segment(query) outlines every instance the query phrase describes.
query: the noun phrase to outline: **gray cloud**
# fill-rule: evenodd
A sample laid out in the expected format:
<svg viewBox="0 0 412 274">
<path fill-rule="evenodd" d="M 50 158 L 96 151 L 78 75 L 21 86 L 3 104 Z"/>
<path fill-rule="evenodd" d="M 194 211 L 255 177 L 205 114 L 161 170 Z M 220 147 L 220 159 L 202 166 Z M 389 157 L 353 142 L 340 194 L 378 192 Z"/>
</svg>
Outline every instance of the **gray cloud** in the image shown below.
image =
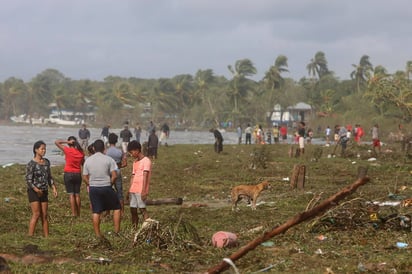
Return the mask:
<svg viewBox="0 0 412 274">
<path fill-rule="evenodd" d="M 17 0 L 4 2 L 0 11 L 0 61 L 2 65 L 0 80 L 13 76 L 29 80 L 45 69 L 56 68 L 70 78 L 79 79 L 89 78 L 99 80 L 109 75 L 129 77 L 169 77 L 183 73 L 193 74 L 199 69 L 211 68 L 219 75 L 229 76 L 227 65 L 233 64 L 239 59 L 250 58 L 259 70 L 256 79 L 260 79 L 279 54 L 288 55 L 290 72 L 287 76 L 297 79 L 307 75 L 306 65 L 318 50 L 325 52 L 330 68 L 342 79 L 347 79 L 352 69 L 351 64 L 357 63 L 363 54 L 368 54 L 373 65 L 383 65 L 391 72 L 405 68 L 406 61 L 412 60 L 412 55 L 409 46 L 412 39 L 409 22 L 412 15 L 412 2 L 405 0 L 387 1 L 383 0 L 343 1 L 321 0 L 293 0 L 289 1 L 273 0 L 159 0 L 155 1 L 137 0 L 71 0 Z"/>
</svg>

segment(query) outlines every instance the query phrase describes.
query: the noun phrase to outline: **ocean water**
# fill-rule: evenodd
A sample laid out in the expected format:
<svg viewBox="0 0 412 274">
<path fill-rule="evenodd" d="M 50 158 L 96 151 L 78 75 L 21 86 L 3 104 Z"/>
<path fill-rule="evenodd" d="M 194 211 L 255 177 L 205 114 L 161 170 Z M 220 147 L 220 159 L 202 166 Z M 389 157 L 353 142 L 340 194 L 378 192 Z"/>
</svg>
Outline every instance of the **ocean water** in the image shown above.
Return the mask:
<svg viewBox="0 0 412 274">
<path fill-rule="evenodd" d="M 64 157 L 54 143 L 55 139 L 62 139 L 66 140 L 71 135 L 78 137 L 78 132 L 79 128 L 71 127 L 59 127 L 33 126 L 20 126 L 0 125 L 0 166 L 6 166 L 10 164 L 25 164 L 31 160 L 33 156 L 33 144 L 39 140 L 43 140 L 47 146 L 46 158 L 50 160 L 52 165 L 59 165 L 64 163 Z M 208 131 L 173 131 L 172 129 L 168 142 L 169 145 L 180 144 L 214 144 L 214 135 Z M 224 145 L 229 144 L 237 144 L 238 140 L 236 131 L 223 131 Z M 91 135 L 91 142 L 100 138 L 101 128 L 89 128 Z M 147 132 L 142 132 L 141 142 L 146 141 L 148 137 Z M 318 144 L 324 144 L 324 141 L 319 139 L 313 139 L 311 143 Z M 119 135 L 121 128 L 117 129 L 111 129 L 111 131 Z M 291 137 L 288 135 L 288 141 L 291 142 Z M 244 143 L 244 134 L 242 140 Z"/>
<path fill-rule="evenodd" d="M 0 125 L 0 167 L 11 163 L 26 164 L 33 156 L 33 144 L 39 140 L 43 140 L 46 144 L 47 151 L 45 157 L 49 159 L 53 165 L 64 164 L 64 158 L 61 154 L 59 149 L 55 146 L 54 142 L 57 138 L 66 140 L 71 135 L 78 137 L 78 132 L 79 128 L 67 127 L 24 126 L 12 126 Z M 207 131 L 171 131 L 168 143 L 169 145 L 178 144 L 214 144 L 214 135 Z M 223 132 L 224 144 L 237 144 L 237 136 L 235 132 Z M 100 138 L 101 128 L 89 128 L 91 135 L 91 142 Z M 148 139 L 146 132 L 142 132 L 141 142 L 145 141 Z M 121 128 L 117 129 L 111 129 L 111 131 L 119 135 Z"/>
</svg>

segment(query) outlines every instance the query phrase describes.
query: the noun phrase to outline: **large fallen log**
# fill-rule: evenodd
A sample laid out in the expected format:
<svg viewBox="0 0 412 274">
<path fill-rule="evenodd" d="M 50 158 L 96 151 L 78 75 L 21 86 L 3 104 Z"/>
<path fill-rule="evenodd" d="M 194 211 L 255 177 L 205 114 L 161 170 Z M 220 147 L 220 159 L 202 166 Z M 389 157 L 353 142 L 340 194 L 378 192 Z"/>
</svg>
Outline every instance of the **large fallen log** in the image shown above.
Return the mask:
<svg viewBox="0 0 412 274">
<path fill-rule="evenodd" d="M 369 177 L 364 177 L 357 180 L 357 181 L 338 192 L 317 206 L 296 215 L 281 225 L 276 227 L 272 230 L 264 233 L 263 235 L 256 239 L 250 242 L 231 255 L 228 259 L 224 259 L 221 263 L 211 268 L 206 272 L 211 273 L 219 273 L 229 268 L 230 264 L 226 261 L 230 261 L 234 262 L 248 253 L 264 242 L 279 234 L 286 232 L 290 228 L 300 223 L 313 218 L 323 213 L 327 210 L 337 205 L 339 201 L 356 191 L 357 188 L 365 184 L 369 181 Z"/>
<path fill-rule="evenodd" d="M 183 201 L 183 199 L 181 198 L 163 198 L 161 199 L 149 199 L 146 201 L 146 205 L 168 205 L 166 204 L 173 205 L 182 205 Z"/>
</svg>

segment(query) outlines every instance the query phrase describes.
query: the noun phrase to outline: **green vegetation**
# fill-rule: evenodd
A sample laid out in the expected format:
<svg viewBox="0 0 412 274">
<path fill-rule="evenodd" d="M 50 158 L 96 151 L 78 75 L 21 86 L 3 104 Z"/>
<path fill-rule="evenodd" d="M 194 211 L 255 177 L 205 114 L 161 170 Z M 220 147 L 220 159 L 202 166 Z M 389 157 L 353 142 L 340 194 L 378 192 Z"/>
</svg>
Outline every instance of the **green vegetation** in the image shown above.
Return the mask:
<svg viewBox="0 0 412 274">
<path fill-rule="evenodd" d="M 322 147 L 321 157 L 317 145 L 307 145 L 305 155 L 298 159 L 288 157 L 289 145 L 225 145 L 222 155 L 214 153 L 212 145 L 177 145 L 159 148 L 159 158 L 154 163 L 150 199 L 183 197 L 183 206 L 169 205 L 148 206 L 150 217 L 160 222 L 160 227 L 171 232 L 180 241 L 171 241 L 166 248 L 160 249 L 153 243 L 132 244 L 135 233 L 130 224 L 130 215 L 126 208 L 120 235 L 113 235 L 110 218 L 103 219 L 102 228 L 109 243 L 101 243 L 94 238 L 86 190 L 82 187 L 82 216 L 77 219 L 71 219 L 68 198 L 64 192 L 62 166 L 53 167 L 53 174 L 58 183 L 59 197 L 50 199 L 50 236 L 43 239 L 39 225 L 33 238 L 26 235 L 31 212 L 27 201 L 24 178 L 25 167 L 18 165 L 0 169 L 0 186 L 2 190 L 0 205 L 1 218 L 0 253 L 14 256 L 9 264 L 13 273 L 203 273 L 235 252 L 237 248 L 223 249 L 213 248 L 211 238 L 216 231 L 228 231 L 238 234 L 240 247 L 311 206 L 325 199 L 355 181 L 359 166 L 367 166 L 371 181 L 325 214 L 314 219 L 291 228 L 285 233 L 271 239 L 273 246 L 260 246 L 235 262 L 241 273 L 250 273 L 272 265 L 271 273 L 324 273 L 328 267 L 335 273 L 356 273 L 362 271 L 389 273 L 406 273 L 412 271 L 411 248 L 396 248 L 397 241 L 412 244 L 411 228 L 403 229 L 395 219 L 391 222 L 371 221 L 368 210 L 371 201 L 395 201 L 401 197 L 412 198 L 412 184 L 410 155 L 401 152 L 399 144 L 384 146 L 376 161 L 367 161 L 372 156 L 368 145 L 350 145 L 346 151 L 347 158 L 328 158 L 333 152 L 334 147 Z M 240 202 L 240 211 L 232 212 L 229 200 L 231 187 L 243 183 L 256 183 L 267 178 L 271 183 L 271 188 L 263 193 L 256 211 L 252 211 L 244 202 Z M 282 179 L 290 177 L 294 164 L 305 164 L 307 168 L 305 190 L 290 190 L 290 183 Z M 382 206 L 378 213 L 383 219 L 392 214 L 411 214 L 411 208 Z M 21 261 L 22 257 L 28 262 L 30 253 L 37 254 L 36 258 L 42 258 L 49 263 L 28 264 Z M 86 259 L 100 257 L 112 260 L 107 264 Z M 129 178 L 131 165 L 123 170 L 123 176 Z M 188 237 L 193 228 L 200 239 Z M 128 189 L 128 179 L 125 179 L 125 189 Z"/>
<path fill-rule="evenodd" d="M 86 122 L 100 126 L 105 123 L 121 125 L 126 119 L 133 123 L 151 119 L 157 124 L 167 120 L 173 128 L 209 128 L 224 122 L 261 124 L 265 127 L 268 122 L 267 115 L 277 103 L 284 109 L 299 102 L 308 102 L 314 110 L 312 121 L 318 117 L 328 117 L 328 123 L 332 126 L 331 120 L 339 124 L 358 123 L 366 125 L 373 119 L 390 124 L 408 123 L 411 119 L 412 107 L 410 103 L 412 91 L 410 77 L 412 70 L 412 61 L 405 61 L 406 65 L 405 70 L 389 73 L 383 65 L 373 66 L 368 54 L 361 56 L 358 63 L 352 64 L 353 70 L 346 80 L 339 79 L 329 67 L 325 53 L 319 50 L 306 66 L 309 76 L 298 79 L 288 78 L 288 56 L 278 55 L 271 66 L 265 71 L 262 79 L 256 81 L 257 70 L 251 60 L 246 58 L 235 61 L 234 65 L 228 65 L 229 79 L 217 75 L 210 69 L 199 69 L 194 75 L 188 74 L 177 75 L 171 78 L 145 79 L 134 77 L 126 78 L 115 76 L 107 76 L 103 81 L 81 80 L 73 80 L 54 69 L 46 69 L 28 82 L 12 77 L 0 84 L 0 120 L 9 121 L 11 116 L 26 114 L 33 118 L 48 117 L 51 105 L 58 110 L 71 110 L 81 113 L 96 112 L 96 120 Z M 326 121 L 320 120 L 315 123 L 326 125 Z"/>
</svg>

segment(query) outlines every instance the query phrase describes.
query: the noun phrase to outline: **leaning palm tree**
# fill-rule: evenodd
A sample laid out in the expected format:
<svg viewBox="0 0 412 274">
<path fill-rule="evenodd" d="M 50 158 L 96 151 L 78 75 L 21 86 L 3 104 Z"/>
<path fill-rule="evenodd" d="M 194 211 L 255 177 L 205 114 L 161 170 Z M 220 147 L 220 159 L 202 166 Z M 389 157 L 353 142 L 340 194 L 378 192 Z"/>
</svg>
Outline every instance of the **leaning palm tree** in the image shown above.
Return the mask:
<svg viewBox="0 0 412 274">
<path fill-rule="evenodd" d="M 268 109 L 271 109 L 275 104 L 275 98 L 281 98 L 281 87 L 283 86 L 284 80 L 281 74 L 288 71 L 288 65 L 287 61 L 288 61 L 287 57 L 283 55 L 279 55 L 276 59 L 274 63 L 265 74 L 263 79 L 264 89 L 264 93 L 267 94 L 266 101 L 268 105 Z"/>
<path fill-rule="evenodd" d="M 230 80 L 229 94 L 233 99 L 234 106 L 233 113 L 239 113 L 239 99 L 247 94 L 248 87 L 247 78 L 248 76 L 252 76 L 256 74 L 257 70 L 251 60 L 247 59 L 237 60 L 234 67 L 228 64 L 228 68 L 231 73 L 233 77 L 231 81 Z"/>
<path fill-rule="evenodd" d="M 211 68 L 206 70 L 198 70 L 195 76 L 194 81 L 195 88 L 194 102 L 198 102 L 204 104 L 206 104 L 209 111 L 205 113 L 205 118 L 209 118 L 214 121 L 217 127 L 219 122 L 216 109 L 211 99 L 212 96 L 210 87 L 215 81 L 215 77 Z"/>
<path fill-rule="evenodd" d="M 309 76 L 320 79 L 323 76 L 329 73 L 327 62 L 325 55 L 322 51 L 318 51 L 315 55 L 314 58 L 312 58 L 310 62 L 306 67 L 308 71 Z"/>
<path fill-rule="evenodd" d="M 369 60 L 369 56 L 367 55 L 363 55 L 360 60 L 358 65 L 354 64 L 351 65 L 355 68 L 354 72 L 353 70 L 350 75 L 352 79 L 356 80 L 357 92 L 360 93 L 361 91 L 361 87 L 365 85 L 373 69 L 373 67 L 370 61 Z"/>
</svg>

